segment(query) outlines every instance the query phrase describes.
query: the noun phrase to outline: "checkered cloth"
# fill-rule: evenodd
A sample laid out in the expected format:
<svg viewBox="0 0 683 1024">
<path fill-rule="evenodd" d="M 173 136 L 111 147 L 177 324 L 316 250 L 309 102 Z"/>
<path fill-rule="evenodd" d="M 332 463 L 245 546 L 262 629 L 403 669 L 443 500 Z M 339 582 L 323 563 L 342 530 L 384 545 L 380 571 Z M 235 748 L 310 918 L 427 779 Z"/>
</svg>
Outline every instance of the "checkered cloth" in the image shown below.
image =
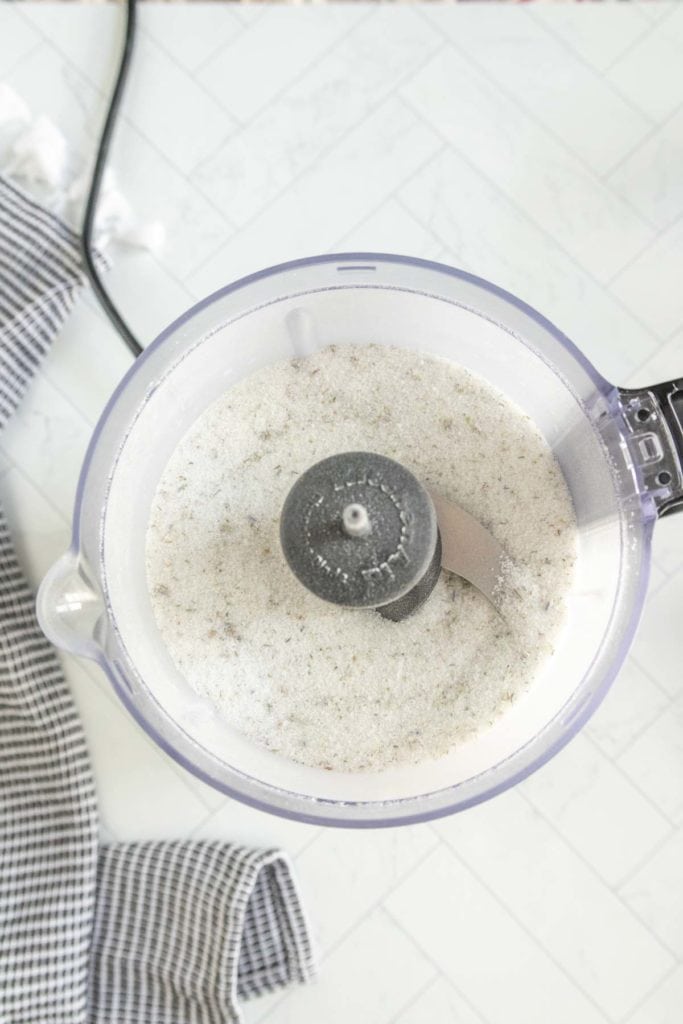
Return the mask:
<svg viewBox="0 0 683 1024">
<path fill-rule="evenodd" d="M 33 599 L 20 568 L 0 508 L 0 1024 L 231 1024 L 240 1020 L 238 1001 L 312 976 L 313 960 L 306 925 L 287 859 L 281 852 L 246 849 L 217 842 L 161 842 L 99 846 L 96 797 L 84 734 L 57 656 L 37 626 Z M 16 406 L 83 285 L 77 238 L 64 224 L 0 177 L 0 429 Z"/>
</svg>

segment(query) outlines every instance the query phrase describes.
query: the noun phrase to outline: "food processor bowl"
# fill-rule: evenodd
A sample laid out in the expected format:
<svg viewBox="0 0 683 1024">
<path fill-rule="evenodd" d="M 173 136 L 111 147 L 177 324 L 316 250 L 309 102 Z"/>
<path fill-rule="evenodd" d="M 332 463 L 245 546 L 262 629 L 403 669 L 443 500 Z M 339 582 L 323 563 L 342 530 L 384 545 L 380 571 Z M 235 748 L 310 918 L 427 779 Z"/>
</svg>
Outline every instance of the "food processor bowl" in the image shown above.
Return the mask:
<svg viewBox="0 0 683 1024">
<path fill-rule="evenodd" d="M 119 697 L 145 730 L 182 765 L 224 793 L 265 810 L 303 821 L 342 826 L 385 826 L 419 821 L 461 810 L 515 784 L 549 759 L 576 733 L 598 706 L 627 654 L 645 597 L 652 530 L 657 516 L 679 507 L 683 499 L 681 409 L 683 381 L 629 393 L 607 382 L 565 336 L 526 304 L 482 279 L 437 263 L 391 255 L 343 254 L 299 260 L 246 277 L 197 304 L 160 335 L 122 380 L 100 418 L 86 456 L 77 492 L 72 545 L 43 580 L 38 599 L 39 623 L 55 645 L 94 660 L 104 669 Z M 145 539 L 152 499 L 166 464 L 184 434 L 209 405 L 242 378 L 268 363 L 308 354 L 328 345 L 368 345 L 403 347 L 458 363 L 503 392 L 533 420 L 560 462 L 573 502 L 577 523 L 577 562 L 564 627 L 552 654 L 529 689 L 487 729 L 440 759 L 378 771 L 346 773 L 305 767 L 257 745 L 227 724 L 209 702 L 197 696 L 176 668 L 157 628 L 146 580 Z"/>
</svg>

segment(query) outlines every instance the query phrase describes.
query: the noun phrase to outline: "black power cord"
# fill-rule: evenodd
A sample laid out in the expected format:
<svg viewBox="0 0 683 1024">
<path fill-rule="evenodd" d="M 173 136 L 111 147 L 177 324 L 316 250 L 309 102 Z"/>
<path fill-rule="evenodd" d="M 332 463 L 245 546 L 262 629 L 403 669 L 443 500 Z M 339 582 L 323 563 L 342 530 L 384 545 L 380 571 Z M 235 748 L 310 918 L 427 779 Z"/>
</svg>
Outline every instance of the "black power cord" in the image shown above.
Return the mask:
<svg viewBox="0 0 683 1024">
<path fill-rule="evenodd" d="M 112 301 L 102 282 L 93 257 L 93 229 L 103 174 L 105 169 L 112 136 L 130 66 L 136 27 L 136 0 L 126 0 L 126 15 L 125 36 L 117 76 L 99 141 L 97 152 L 85 209 L 80 240 L 84 267 L 91 284 L 105 312 L 129 349 L 136 357 L 142 353 L 142 347 Z"/>
</svg>

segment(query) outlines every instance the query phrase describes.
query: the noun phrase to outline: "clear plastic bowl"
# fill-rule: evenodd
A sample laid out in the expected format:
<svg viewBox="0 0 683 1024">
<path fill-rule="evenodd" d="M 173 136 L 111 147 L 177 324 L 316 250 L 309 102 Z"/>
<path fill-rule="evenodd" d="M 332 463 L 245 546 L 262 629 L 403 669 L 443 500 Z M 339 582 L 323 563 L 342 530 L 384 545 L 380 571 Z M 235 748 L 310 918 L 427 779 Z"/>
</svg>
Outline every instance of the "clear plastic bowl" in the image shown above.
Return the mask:
<svg viewBox="0 0 683 1024">
<path fill-rule="evenodd" d="M 86 456 L 77 493 L 72 545 L 42 583 L 38 603 L 41 626 L 55 644 L 100 663 L 124 704 L 143 727 L 178 762 L 221 791 L 260 808 L 299 820 L 343 826 L 382 826 L 419 821 L 460 810 L 515 784 L 553 756 L 593 713 L 619 669 L 630 645 L 644 598 L 655 509 L 631 457 L 620 395 L 558 330 L 524 303 L 479 278 L 441 265 L 396 256 L 356 254 L 314 257 L 266 270 L 224 288 L 180 317 L 141 356 L 116 390 L 98 424 Z M 448 358 L 481 375 L 516 402 L 532 418 L 558 457 L 573 499 L 578 525 L 578 565 L 565 629 L 548 664 L 528 692 L 488 730 L 440 760 L 373 773 L 344 773 L 303 767 L 258 746 L 237 733 L 188 687 L 160 639 L 146 585 L 144 548 L 150 504 L 165 464 L 184 433 L 209 404 L 237 381 L 262 365 L 331 344 L 369 344 L 404 347 Z"/>
</svg>

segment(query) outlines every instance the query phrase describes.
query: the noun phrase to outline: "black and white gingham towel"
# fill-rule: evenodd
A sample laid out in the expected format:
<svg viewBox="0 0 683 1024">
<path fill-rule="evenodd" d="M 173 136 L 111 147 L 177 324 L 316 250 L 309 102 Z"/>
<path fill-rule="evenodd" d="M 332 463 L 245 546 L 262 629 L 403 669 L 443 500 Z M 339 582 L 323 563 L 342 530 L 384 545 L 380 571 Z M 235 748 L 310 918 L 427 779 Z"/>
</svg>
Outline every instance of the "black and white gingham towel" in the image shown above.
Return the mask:
<svg viewBox="0 0 683 1024">
<path fill-rule="evenodd" d="M 251 850 L 215 842 L 158 842 L 98 846 L 96 797 L 84 735 L 57 656 L 38 628 L 32 596 L 22 574 L 0 508 L 0 1024 L 226 1024 L 239 1021 L 238 1000 L 312 977 L 313 959 L 306 925 L 286 856 L 276 851 Z M 64 224 L 0 177 L 0 429 L 14 409 L 83 286 L 77 238 Z"/>
</svg>

